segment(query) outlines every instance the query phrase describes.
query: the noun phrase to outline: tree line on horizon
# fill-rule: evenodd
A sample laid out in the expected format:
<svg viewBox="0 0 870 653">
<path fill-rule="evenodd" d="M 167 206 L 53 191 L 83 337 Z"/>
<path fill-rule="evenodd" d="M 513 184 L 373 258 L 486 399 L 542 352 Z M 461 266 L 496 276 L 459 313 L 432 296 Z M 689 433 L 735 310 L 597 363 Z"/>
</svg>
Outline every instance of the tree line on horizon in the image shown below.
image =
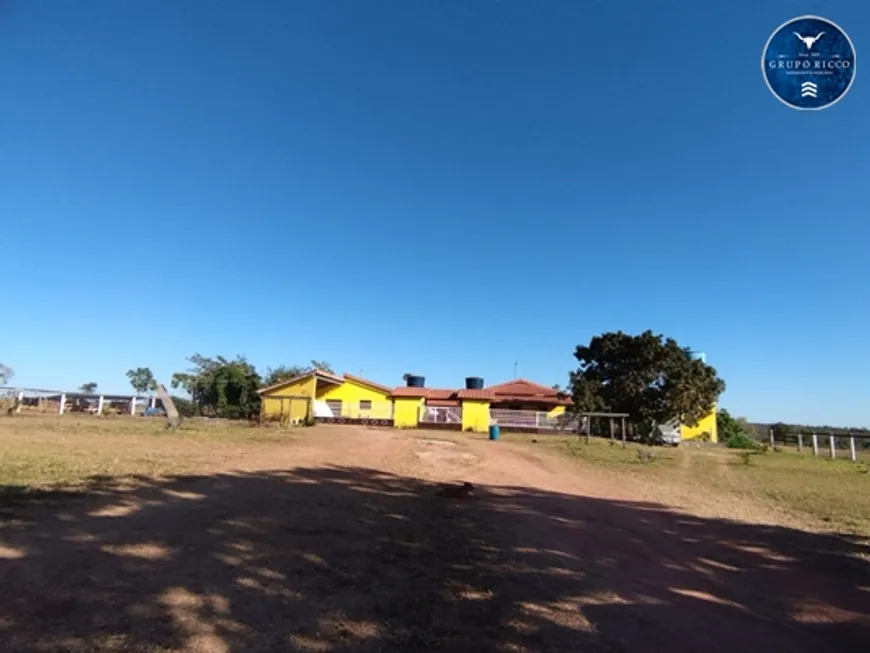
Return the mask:
<svg viewBox="0 0 870 653">
<path fill-rule="evenodd" d="M 266 374 L 261 376 L 254 366 L 242 355 L 231 359 L 224 356 L 207 357 L 197 353 L 186 359 L 192 365 L 186 371 L 173 373 L 170 382 L 171 388 L 183 391 L 187 396 L 172 394 L 172 400 L 182 417 L 200 416 L 233 419 L 251 419 L 260 414 L 260 397 L 257 391 L 264 386 L 273 385 L 300 375 L 313 368 L 333 372 L 331 366 L 325 361 L 311 360 L 309 366 L 293 365 L 281 365 L 275 368 L 267 368 Z M 157 383 L 149 367 L 140 367 L 126 372 L 131 385 L 138 394 L 156 391 Z"/>
<path fill-rule="evenodd" d="M 579 413 L 617 413 L 629 415 L 629 420 L 645 434 L 655 424 L 679 423 L 693 426 L 712 411 L 726 386 L 713 367 L 693 356 L 691 349 L 678 344 L 676 340 L 648 330 L 636 335 L 615 331 L 594 336 L 587 344 L 577 346 L 574 352 L 577 368 L 569 372 L 569 384 L 562 390 L 573 398 L 572 411 Z M 173 374 L 170 381 L 175 404 L 182 416 L 202 416 L 235 419 L 249 419 L 260 415 L 259 389 L 300 375 L 312 369 L 334 372 L 328 361 L 312 359 L 309 365 L 281 365 L 267 368 L 263 376 L 243 355 L 232 358 L 221 356 L 207 357 L 197 353 L 187 358 L 190 368 Z M 721 439 L 729 433 L 741 433 L 758 440 L 767 438 L 772 427 L 776 439 L 784 441 L 798 432 L 870 433 L 870 429 L 788 424 L 784 423 L 766 424 L 753 423 L 743 418 L 733 418 L 725 408 L 719 408 L 717 419 Z M 149 367 L 130 369 L 126 374 L 137 396 L 156 390 L 157 383 Z M 15 373 L 10 367 L 0 364 L 0 380 L 4 383 Z M 79 386 L 82 392 L 93 394 L 98 386 L 93 381 Z"/>
<path fill-rule="evenodd" d="M 636 336 L 618 332 L 606 333 L 593 337 L 588 344 L 578 346 L 574 353 L 579 366 L 569 374 L 569 385 L 564 391 L 573 397 L 572 411 L 628 414 L 632 422 L 645 430 L 658 423 L 675 422 L 694 424 L 710 413 L 725 386 L 713 367 L 693 357 L 689 349 L 681 346 L 674 340 L 648 330 Z M 240 419 L 257 417 L 260 411 L 259 389 L 299 375 L 314 368 L 332 372 L 331 366 L 325 361 L 311 360 L 308 366 L 286 365 L 270 368 L 262 376 L 245 357 L 205 356 L 195 354 L 187 359 L 192 366 L 185 371 L 172 374 L 171 388 L 183 391 L 186 396 L 173 397 L 181 414 Z M 126 373 L 137 393 L 153 389 L 154 379 L 149 368 L 137 368 Z"/>
</svg>

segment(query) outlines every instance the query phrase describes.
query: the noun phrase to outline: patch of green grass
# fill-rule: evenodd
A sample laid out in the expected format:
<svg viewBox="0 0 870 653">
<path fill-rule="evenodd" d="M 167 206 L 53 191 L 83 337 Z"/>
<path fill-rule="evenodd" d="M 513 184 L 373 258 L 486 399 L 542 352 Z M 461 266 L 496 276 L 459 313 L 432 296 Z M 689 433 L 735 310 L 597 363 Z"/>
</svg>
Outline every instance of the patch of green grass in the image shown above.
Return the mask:
<svg viewBox="0 0 870 653">
<path fill-rule="evenodd" d="M 734 481 L 742 493 L 767 499 L 793 512 L 815 518 L 835 528 L 852 532 L 870 534 L 870 477 L 863 466 L 847 460 L 833 460 L 818 458 L 805 454 L 772 452 L 764 455 L 753 455 L 751 465 L 732 464 L 731 469 L 734 473 Z"/>
<path fill-rule="evenodd" d="M 608 440 L 592 439 L 588 445 L 578 437 L 529 436 L 510 436 L 506 439 L 548 449 L 592 466 L 632 478 L 654 480 L 662 496 L 705 496 L 722 505 L 743 500 L 776 507 L 803 521 L 838 531 L 870 535 L 870 467 L 864 462 L 853 463 L 846 456 L 833 460 L 812 456 L 812 452 L 783 449 L 780 453 L 766 447 L 752 451 L 728 449 L 722 446 L 696 447 L 684 445 L 676 449 L 655 446 L 655 459 L 647 464 L 640 462 L 637 452 L 640 446 L 630 443 L 624 450 L 619 442 L 611 446 Z"/>
<path fill-rule="evenodd" d="M 198 420 L 185 421 L 178 430 L 168 430 L 163 419 L 128 417 L 102 418 L 91 416 L 22 416 L 0 418 L 0 487 L 15 489 L 37 487 L 74 487 L 86 485 L 95 477 L 122 479 L 136 475 L 155 476 L 194 473 L 219 460 L 232 461 L 238 454 L 268 446 L 278 446 L 296 441 L 300 437 L 297 430 L 261 429 L 247 424 Z"/>
<path fill-rule="evenodd" d="M 662 467 L 673 467 L 677 461 L 677 456 L 674 450 L 663 447 L 644 447 L 634 444 L 627 445 L 624 449 L 620 444 L 609 445 L 609 441 L 592 440 L 587 444 L 581 440 L 566 443 L 567 452 L 573 457 L 595 463 L 604 463 L 612 466 L 623 467 L 645 467 L 649 466 Z"/>
<path fill-rule="evenodd" d="M 556 436 L 544 434 L 537 435 L 517 434 L 508 434 L 503 438 L 507 441 L 529 444 L 558 452 L 576 459 L 617 468 L 628 467 L 632 468 L 641 467 L 650 468 L 673 467 L 679 459 L 679 451 L 669 447 L 647 447 L 629 442 L 624 448 L 621 442 L 598 438 L 591 438 L 587 444 L 583 437 L 571 436 Z M 651 451 L 654 458 L 649 462 L 643 462 L 638 454 L 639 451 Z"/>
</svg>

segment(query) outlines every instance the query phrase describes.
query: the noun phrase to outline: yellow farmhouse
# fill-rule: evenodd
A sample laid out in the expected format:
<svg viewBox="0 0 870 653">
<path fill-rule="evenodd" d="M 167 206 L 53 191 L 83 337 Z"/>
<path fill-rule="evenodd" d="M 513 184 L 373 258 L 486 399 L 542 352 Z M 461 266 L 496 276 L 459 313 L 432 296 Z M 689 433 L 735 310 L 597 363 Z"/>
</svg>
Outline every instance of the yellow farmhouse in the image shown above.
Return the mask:
<svg viewBox="0 0 870 653">
<path fill-rule="evenodd" d="M 406 428 L 426 428 L 486 432 L 493 422 L 505 430 L 534 432 L 559 428 L 566 409 L 572 403 L 569 394 L 524 379 L 488 386 L 478 377 L 465 378 L 465 387 L 458 389 L 426 388 L 424 377 L 408 376 L 407 385 L 393 388 L 350 374 L 338 375 L 315 368 L 301 375 L 261 389 L 261 416 L 264 420 L 285 423 L 301 423 L 312 420 L 329 423 L 349 422 Z M 707 433 L 712 442 L 717 440 L 715 410 L 694 427 L 682 426 L 683 440 L 698 438 Z"/>
<path fill-rule="evenodd" d="M 364 419 L 391 422 L 393 417 L 393 407 L 390 388 L 349 374 L 341 376 L 315 369 L 299 376 L 258 390 L 262 398 L 261 415 L 267 420 L 298 423 L 309 419 L 330 420 L 357 420 Z"/>
</svg>

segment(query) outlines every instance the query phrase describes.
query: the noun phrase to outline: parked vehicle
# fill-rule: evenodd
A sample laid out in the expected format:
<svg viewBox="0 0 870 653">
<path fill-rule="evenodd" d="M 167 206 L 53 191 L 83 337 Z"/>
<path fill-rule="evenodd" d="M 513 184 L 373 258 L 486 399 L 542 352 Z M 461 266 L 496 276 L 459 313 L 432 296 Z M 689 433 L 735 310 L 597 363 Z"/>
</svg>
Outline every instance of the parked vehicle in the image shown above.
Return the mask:
<svg viewBox="0 0 870 653">
<path fill-rule="evenodd" d="M 671 424 L 659 424 L 654 427 L 649 437 L 651 444 L 674 446 L 678 446 L 681 442 L 681 434 L 679 426 Z"/>
</svg>

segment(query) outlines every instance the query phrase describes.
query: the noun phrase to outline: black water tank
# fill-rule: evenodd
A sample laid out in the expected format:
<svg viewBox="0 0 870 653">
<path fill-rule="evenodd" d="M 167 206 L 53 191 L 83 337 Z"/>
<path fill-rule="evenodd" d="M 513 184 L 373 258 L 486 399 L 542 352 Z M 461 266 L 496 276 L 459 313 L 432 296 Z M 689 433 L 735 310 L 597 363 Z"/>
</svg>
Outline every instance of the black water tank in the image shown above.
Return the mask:
<svg viewBox="0 0 870 653">
<path fill-rule="evenodd" d="M 466 377 L 465 381 L 465 385 L 466 389 L 480 390 L 484 388 L 484 379 L 479 377 Z"/>
<path fill-rule="evenodd" d="M 425 377 L 413 375 L 409 375 L 407 379 L 407 387 L 414 387 L 421 388 L 425 387 Z"/>
</svg>

